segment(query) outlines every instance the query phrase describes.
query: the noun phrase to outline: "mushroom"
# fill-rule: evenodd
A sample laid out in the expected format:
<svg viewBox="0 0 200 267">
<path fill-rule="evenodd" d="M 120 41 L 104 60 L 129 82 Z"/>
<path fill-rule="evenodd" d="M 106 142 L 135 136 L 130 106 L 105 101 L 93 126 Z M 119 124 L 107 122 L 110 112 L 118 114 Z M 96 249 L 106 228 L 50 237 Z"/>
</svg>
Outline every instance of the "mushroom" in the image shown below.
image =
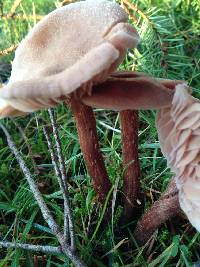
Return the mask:
<svg viewBox="0 0 200 267">
<path fill-rule="evenodd" d="M 0 90 L 0 97 L 5 100 L 7 104 L 23 112 L 30 112 L 51 106 L 55 106 L 64 99 L 71 93 L 79 88 L 89 94 L 93 85 L 103 81 L 112 73 L 123 59 L 128 48 L 136 46 L 139 38 L 135 29 L 130 26 L 127 22 L 127 15 L 117 4 L 106 1 L 96 0 L 98 1 L 89 0 L 87 1 L 74 3 L 58 9 L 52 12 L 37 24 L 21 43 L 16 51 L 11 76 L 8 84 Z"/>
<path fill-rule="evenodd" d="M 200 101 L 190 95 L 188 88 L 186 84 L 178 84 L 176 87 L 172 104 L 170 107 L 162 109 L 158 112 L 157 122 L 157 126 L 161 148 L 161 149 L 167 160 L 169 166 L 175 174 L 177 187 L 179 192 L 179 198 L 180 206 L 187 216 L 192 225 L 200 232 Z"/>
<path fill-rule="evenodd" d="M 103 201 L 111 186 L 99 147 L 95 124 L 95 119 L 91 107 L 98 107 L 119 110 L 133 110 L 141 108 L 147 109 L 152 108 L 156 109 L 169 106 L 173 97 L 173 91 L 168 89 L 174 88 L 176 81 L 158 80 L 136 72 L 115 72 L 118 66 L 123 60 L 128 48 L 135 48 L 139 41 L 139 37 L 135 29 L 127 22 L 128 16 L 118 4 L 104 0 L 87 0 L 67 5 L 55 10 L 42 19 L 31 31 L 21 43 L 17 49 L 13 63 L 11 76 L 8 84 L 0 88 L 0 117 L 5 117 L 23 115 L 27 113 L 50 107 L 55 107 L 61 102 L 67 102 L 71 107 L 76 121 L 81 147 L 89 173 L 93 180 L 94 186 Z"/>
</svg>

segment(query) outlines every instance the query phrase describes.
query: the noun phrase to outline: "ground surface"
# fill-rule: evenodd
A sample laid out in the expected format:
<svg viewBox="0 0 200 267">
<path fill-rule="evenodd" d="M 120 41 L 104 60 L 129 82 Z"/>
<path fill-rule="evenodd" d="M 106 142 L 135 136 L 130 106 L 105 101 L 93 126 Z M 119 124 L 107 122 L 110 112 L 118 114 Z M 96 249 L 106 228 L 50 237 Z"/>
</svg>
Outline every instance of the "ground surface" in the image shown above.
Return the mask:
<svg viewBox="0 0 200 267">
<path fill-rule="evenodd" d="M 96 199 L 83 160 L 79 145 L 75 126 L 70 111 L 63 106 L 59 106 L 57 110 L 57 121 L 67 164 L 70 187 L 70 195 L 72 203 L 79 252 L 83 260 L 90 266 L 110 266 L 114 267 L 121 266 L 192 266 L 192 262 L 198 261 L 200 256 L 200 235 L 185 221 L 177 219 L 159 229 L 155 236 L 155 240 L 151 246 L 137 247 L 132 234 L 136 219 L 135 217 L 129 225 L 119 226 L 119 220 L 122 209 L 121 204 L 116 205 L 113 219 L 107 227 L 101 225 L 105 210 L 97 205 Z M 200 0 L 181 0 L 177 1 L 169 0 L 152 0 L 128 1 L 138 6 L 139 10 L 135 11 L 129 9 L 132 18 L 131 23 L 135 23 L 142 40 L 138 50 L 130 51 L 121 69 L 144 71 L 156 77 L 187 80 L 192 87 L 196 96 L 200 98 L 200 43 Z M 50 234 L 47 226 L 44 222 L 20 169 L 15 159 L 8 148 L 4 135 L 0 131 L 0 233 L 1 239 L 38 244 L 46 244 L 57 245 L 55 238 Z M 39 172 L 35 176 L 48 204 L 56 215 L 59 223 L 63 221 L 61 193 L 58 187 L 45 140 L 41 126 L 38 122 L 38 114 L 42 116 L 47 125 L 49 124 L 49 114 L 45 111 L 40 113 L 31 115 L 23 119 L 3 120 L 33 173 Z M 166 166 L 166 162 L 161 154 L 154 124 L 155 112 L 151 111 L 146 112 L 140 111 L 139 151 L 142 175 L 141 186 L 145 199 L 145 209 L 149 207 L 160 195 L 166 187 L 171 176 L 170 170 Z M 22 0 L 16 11 L 18 18 L 5 18 L 11 9 L 14 0 L 0 1 L 0 49 L 4 49 L 18 43 L 32 27 L 37 20 L 37 15 L 43 15 L 56 8 L 60 1 Z M 118 113 L 101 110 L 96 110 L 98 132 L 105 158 L 106 166 L 112 182 L 116 183 L 122 175 L 121 162 L 121 139 Z M 53 256 L 25 252 L 21 250 L 10 250 L 0 249 L 0 266 L 70 266 L 61 255 Z M 0 75 L 2 83 L 9 75 L 10 70 L 9 65 L 3 64 L 12 62 L 13 52 L 7 56 L 0 57 Z M 117 186 L 120 192 L 122 183 L 121 179 Z"/>
</svg>

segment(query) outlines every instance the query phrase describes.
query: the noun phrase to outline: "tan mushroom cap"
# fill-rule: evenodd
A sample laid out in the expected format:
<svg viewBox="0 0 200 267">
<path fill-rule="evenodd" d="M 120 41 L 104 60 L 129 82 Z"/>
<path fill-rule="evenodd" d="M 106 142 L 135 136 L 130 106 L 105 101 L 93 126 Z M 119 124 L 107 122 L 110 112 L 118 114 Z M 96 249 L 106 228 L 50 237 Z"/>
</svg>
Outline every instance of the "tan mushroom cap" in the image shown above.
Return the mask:
<svg viewBox="0 0 200 267">
<path fill-rule="evenodd" d="M 194 227 L 200 232 L 200 101 L 190 95 L 186 85 L 181 84 L 176 86 L 176 89 L 171 107 L 163 109 L 158 112 L 157 122 L 157 126 L 161 148 L 163 153 L 167 159 L 168 164 L 172 169 L 176 176 L 176 180 L 179 191 L 179 197 L 180 205 L 183 210 Z"/>
<path fill-rule="evenodd" d="M 136 30 L 127 23 L 127 14 L 118 4 L 103 0 L 88 0 L 67 5 L 52 12 L 37 24 L 20 44 L 16 52 L 10 79 L 8 84 L 0 89 L 0 116 L 16 115 L 14 111 L 31 112 L 39 109 L 57 105 L 60 102 L 69 94 L 81 87 L 88 92 L 92 85 L 104 81 L 117 67 L 121 63 L 128 48 L 135 47 L 139 38 Z"/>
</svg>

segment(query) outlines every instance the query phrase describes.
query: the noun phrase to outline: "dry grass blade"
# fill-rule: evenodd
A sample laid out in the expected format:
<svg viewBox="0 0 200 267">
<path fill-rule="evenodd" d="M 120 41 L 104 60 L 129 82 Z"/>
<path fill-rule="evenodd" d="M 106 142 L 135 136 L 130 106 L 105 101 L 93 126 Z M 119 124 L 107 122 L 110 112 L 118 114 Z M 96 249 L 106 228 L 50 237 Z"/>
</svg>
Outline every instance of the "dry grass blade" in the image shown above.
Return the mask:
<svg viewBox="0 0 200 267">
<path fill-rule="evenodd" d="M 10 47 L 0 51 L 0 56 L 5 56 L 15 51 L 18 46 L 18 44 L 15 44 Z"/>
<path fill-rule="evenodd" d="M 5 16 L 8 18 L 12 18 L 14 15 L 16 11 L 16 10 L 20 4 L 21 4 L 22 0 L 15 0 L 12 6 L 10 12 Z"/>
<path fill-rule="evenodd" d="M 137 18 L 133 15 L 125 4 L 122 5 L 123 8 L 129 16 L 131 20 L 135 22 L 135 23 L 139 23 L 138 22 Z"/>
<path fill-rule="evenodd" d="M 45 17 L 42 15 L 36 15 L 38 14 L 34 15 L 30 15 L 18 14 L 13 14 L 13 16 L 12 17 L 8 17 L 8 15 L 6 15 L 2 17 L 1 18 L 1 19 L 6 20 L 10 19 L 23 20 L 27 21 L 27 19 L 30 20 L 35 20 L 39 21 L 43 18 Z"/>
<path fill-rule="evenodd" d="M 58 5 L 62 7 L 63 6 L 77 1 L 74 0 L 65 0 L 63 1 Z"/>
<path fill-rule="evenodd" d="M 121 0 L 122 5 L 128 6 L 130 9 L 137 13 L 144 19 L 149 21 L 149 18 L 135 5 L 131 3 L 127 0 Z"/>
</svg>

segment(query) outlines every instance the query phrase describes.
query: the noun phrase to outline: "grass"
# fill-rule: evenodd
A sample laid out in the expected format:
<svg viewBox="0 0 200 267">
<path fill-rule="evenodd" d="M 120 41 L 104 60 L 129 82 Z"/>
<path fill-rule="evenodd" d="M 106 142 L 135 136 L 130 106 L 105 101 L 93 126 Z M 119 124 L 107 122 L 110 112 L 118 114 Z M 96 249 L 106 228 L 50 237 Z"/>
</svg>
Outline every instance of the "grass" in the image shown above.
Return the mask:
<svg viewBox="0 0 200 267">
<path fill-rule="evenodd" d="M 73 119 L 70 111 L 61 105 L 57 109 L 57 120 L 70 181 L 70 196 L 72 204 L 79 251 L 83 260 L 90 266 L 104 267 L 159 266 L 193 266 L 193 262 L 199 261 L 200 255 L 200 236 L 187 221 L 174 220 L 161 227 L 156 234 L 156 240 L 152 247 L 137 247 L 132 233 L 136 222 L 135 217 L 129 225 L 119 226 L 120 215 L 122 214 L 122 205 L 116 204 L 113 218 L 107 227 L 104 223 L 106 204 L 102 208 L 97 203 L 93 189 L 84 164 Z M 136 26 L 141 36 L 141 42 L 137 50 L 129 52 L 120 69 L 134 69 L 145 72 L 157 77 L 175 79 L 186 79 L 192 87 L 195 95 L 200 98 L 200 49 L 199 45 L 200 31 L 200 0 L 181 0 L 177 1 L 169 0 L 143 0 L 139 1 L 131 0 L 143 13 L 135 13 L 130 8 L 130 13 L 137 17 L 139 22 Z M 0 231 L 1 239 L 38 244 L 57 245 L 57 242 L 50 232 L 42 217 L 19 167 L 8 147 L 4 135 L 0 131 Z M 61 194 L 59 190 L 45 139 L 42 131 L 42 127 L 38 122 L 38 115 L 42 116 L 45 122 L 49 125 L 49 119 L 46 110 L 36 114 L 32 114 L 22 119 L 18 118 L 14 120 L 5 119 L 4 123 L 10 131 L 15 141 L 36 179 L 48 205 L 56 216 L 58 222 L 62 223 L 63 219 Z M 155 111 L 140 111 L 139 152 L 142 173 L 141 186 L 145 199 L 145 209 L 149 207 L 160 195 L 165 189 L 171 176 L 170 170 L 166 166 L 166 161 L 161 155 L 155 127 Z M 116 112 L 100 110 L 95 110 L 97 121 L 97 127 L 103 153 L 104 153 L 106 165 L 111 181 L 121 190 L 122 183 L 121 154 L 121 140 L 119 118 Z M 4 49 L 18 43 L 34 25 L 36 18 L 35 14 L 44 15 L 54 9 L 59 1 L 23 0 L 17 10 L 17 14 L 25 15 L 26 19 L 6 19 L 0 18 L 0 49 Z M 10 250 L 1 249 L 0 266 L 73 266 L 61 255 L 45 255 L 10 249 Z M 6 14 L 10 11 L 13 0 L 0 1 L 0 10 Z M 0 76 L 3 82 L 9 75 L 9 69 L 0 67 Z M 12 61 L 14 53 L 0 58 L 1 62 L 8 63 Z"/>
</svg>

